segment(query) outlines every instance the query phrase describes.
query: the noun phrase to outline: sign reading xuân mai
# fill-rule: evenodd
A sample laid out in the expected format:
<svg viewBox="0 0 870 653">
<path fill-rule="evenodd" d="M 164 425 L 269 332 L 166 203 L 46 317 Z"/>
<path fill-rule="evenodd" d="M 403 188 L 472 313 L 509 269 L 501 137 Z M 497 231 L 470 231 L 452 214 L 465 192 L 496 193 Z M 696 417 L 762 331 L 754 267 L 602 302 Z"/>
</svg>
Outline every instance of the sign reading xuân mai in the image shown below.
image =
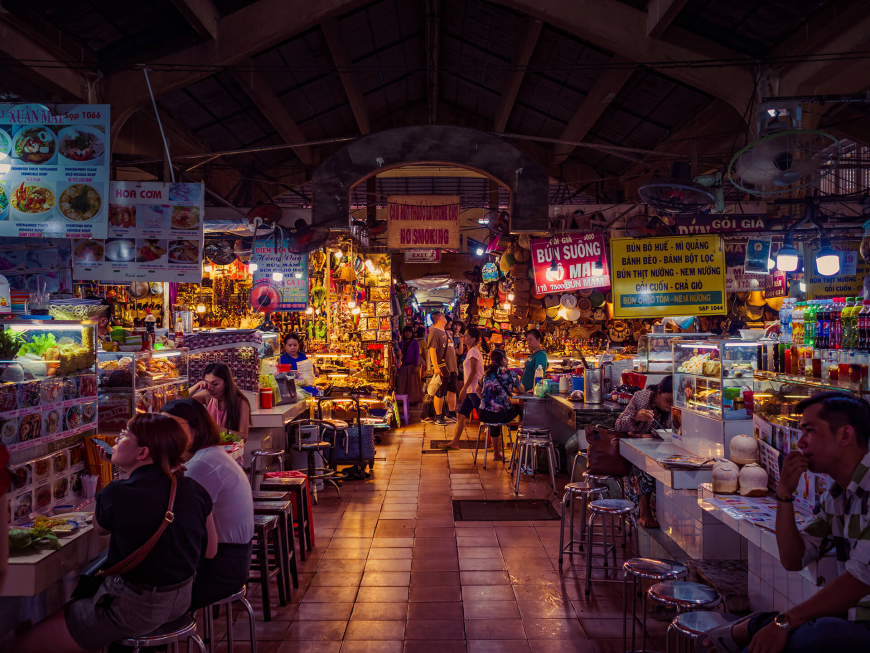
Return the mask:
<svg viewBox="0 0 870 653">
<path fill-rule="evenodd" d="M 614 317 L 619 318 L 637 318 L 694 315 L 720 315 L 726 313 L 724 243 L 719 235 L 697 235 L 680 237 L 662 237 L 638 239 L 625 238 L 611 240 L 612 288 L 614 303 Z"/>
<path fill-rule="evenodd" d="M 452 249 L 456 250 L 460 249 L 459 208 L 460 196 L 388 196 L 389 213 L 388 226 L 388 247 L 392 249 Z"/>
</svg>

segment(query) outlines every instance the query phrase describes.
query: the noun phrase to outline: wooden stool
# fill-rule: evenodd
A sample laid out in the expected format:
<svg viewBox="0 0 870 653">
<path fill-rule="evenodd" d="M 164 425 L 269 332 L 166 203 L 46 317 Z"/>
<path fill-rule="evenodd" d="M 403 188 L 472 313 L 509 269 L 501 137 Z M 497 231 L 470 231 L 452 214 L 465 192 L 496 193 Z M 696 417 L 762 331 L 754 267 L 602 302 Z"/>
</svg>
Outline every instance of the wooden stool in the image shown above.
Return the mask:
<svg viewBox="0 0 870 653">
<path fill-rule="evenodd" d="M 286 545 L 282 548 L 282 554 L 284 565 L 285 583 L 288 588 L 290 584 L 290 575 L 292 575 L 293 587 L 299 588 L 295 541 L 293 529 L 292 501 L 257 501 L 254 505 L 254 515 L 273 515 L 279 517 L 278 527 Z"/>
<path fill-rule="evenodd" d="M 286 501 L 290 499 L 290 493 L 285 491 L 271 491 L 267 492 L 261 491 L 252 492 L 254 502 L 255 501 Z"/>
<path fill-rule="evenodd" d="M 255 554 L 250 570 L 259 572 L 257 576 L 248 576 L 247 583 L 255 582 L 260 584 L 262 592 L 264 621 L 269 622 L 271 618 L 270 585 L 271 578 L 278 576 L 279 603 L 282 607 L 286 605 L 286 592 L 290 589 L 285 587 L 285 581 L 281 548 L 287 546 L 281 540 L 281 534 L 278 528 L 279 520 L 277 516 L 271 515 L 254 515 L 254 528 Z M 274 558 L 275 563 L 274 567 L 270 566 L 268 549 L 270 538 L 273 544 Z"/>
<path fill-rule="evenodd" d="M 305 552 L 311 550 L 311 522 L 308 510 L 308 486 L 306 478 L 296 477 L 289 478 L 265 478 L 261 485 L 261 491 L 288 491 L 296 497 L 298 509 L 295 515 L 295 520 L 294 524 L 298 530 L 298 535 L 300 547 L 300 560 L 305 561 Z"/>
</svg>

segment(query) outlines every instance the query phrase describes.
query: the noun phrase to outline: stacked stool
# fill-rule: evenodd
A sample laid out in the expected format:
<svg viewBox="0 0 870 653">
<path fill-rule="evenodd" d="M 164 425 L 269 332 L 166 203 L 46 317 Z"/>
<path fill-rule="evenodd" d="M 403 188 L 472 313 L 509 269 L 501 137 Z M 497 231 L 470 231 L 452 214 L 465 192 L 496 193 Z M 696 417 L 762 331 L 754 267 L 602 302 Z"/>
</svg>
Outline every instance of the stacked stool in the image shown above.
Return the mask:
<svg viewBox="0 0 870 653">
<path fill-rule="evenodd" d="M 566 484 L 562 504 L 562 511 L 560 529 L 560 543 L 559 566 L 560 572 L 563 564 L 563 554 L 568 553 L 569 559 L 573 558 L 575 545 L 579 545 L 579 551 L 583 552 L 583 547 L 586 542 L 585 538 L 586 528 L 585 524 L 588 504 L 591 495 L 598 495 L 600 499 L 609 497 L 609 491 L 606 485 L 591 482 L 573 483 Z M 577 496 L 581 498 L 581 527 L 580 540 L 574 541 L 574 503 Z M 564 534 L 567 519 L 570 533 L 568 545 L 564 545 Z"/>
<path fill-rule="evenodd" d="M 517 458 L 519 446 L 519 442 L 523 439 L 531 437 L 536 438 L 551 439 L 549 428 L 522 428 L 518 430 L 517 437 L 512 443 L 510 464 L 508 469 L 512 472 L 517 465 Z"/>
<path fill-rule="evenodd" d="M 587 538 L 586 586 L 585 591 L 586 597 L 591 593 L 592 575 L 593 568 L 592 564 L 595 535 L 594 527 L 596 518 L 600 518 L 602 532 L 603 568 L 608 569 L 608 556 L 612 550 L 613 558 L 613 570 L 616 571 L 616 529 L 615 522 L 618 518 L 622 523 L 622 549 L 626 546 L 625 538 L 628 531 L 628 523 L 634 526 L 634 531 L 637 531 L 635 513 L 638 507 L 632 502 L 627 500 L 613 499 L 603 499 L 591 502 L 588 507 L 590 514 L 588 521 Z M 611 520 L 611 536 L 613 540 L 613 544 L 608 544 L 607 537 L 607 525 L 606 520 L 609 516 Z M 595 582 L 619 582 L 618 580 L 603 579 Z"/>
<path fill-rule="evenodd" d="M 537 464 L 539 451 L 542 450 L 546 452 L 552 487 L 554 495 L 557 495 L 555 480 L 555 470 L 557 466 L 557 453 L 548 428 L 543 428 L 529 429 L 520 429 L 513 448 L 513 452 L 509 470 L 516 468 L 515 495 L 519 494 L 520 475 L 524 473 L 534 475 L 538 472 Z"/>
<path fill-rule="evenodd" d="M 676 562 L 645 558 L 634 558 L 624 563 L 623 592 L 624 601 L 623 612 L 623 650 L 628 652 L 627 643 L 628 585 L 628 577 L 632 576 L 631 603 L 632 627 L 632 642 L 631 651 L 635 651 L 636 635 L 635 631 L 636 607 L 636 598 L 638 590 L 638 582 L 644 580 L 662 581 L 675 580 L 687 574 L 687 567 Z M 646 633 L 647 595 L 644 594 L 643 602 L 644 626 L 642 645 L 641 651 L 646 652 Z"/>
<path fill-rule="evenodd" d="M 697 610 L 704 610 L 715 607 L 721 602 L 721 597 L 717 591 L 710 587 L 702 584 L 682 581 L 664 581 L 652 586 L 648 592 L 649 598 L 657 603 L 676 608 L 679 618 L 681 614 Z M 644 640 L 646 635 L 646 612 L 644 618 Z M 673 622 L 668 629 L 669 634 L 674 627 Z M 667 648 L 669 649 L 669 638 L 668 636 Z"/>
</svg>

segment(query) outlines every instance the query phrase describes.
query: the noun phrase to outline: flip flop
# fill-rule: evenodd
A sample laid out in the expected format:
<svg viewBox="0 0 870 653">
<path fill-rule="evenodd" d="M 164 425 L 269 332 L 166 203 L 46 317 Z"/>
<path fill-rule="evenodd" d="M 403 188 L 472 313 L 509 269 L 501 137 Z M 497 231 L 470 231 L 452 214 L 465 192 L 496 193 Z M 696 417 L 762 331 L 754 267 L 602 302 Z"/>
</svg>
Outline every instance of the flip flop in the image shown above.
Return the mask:
<svg viewBox="0 0 870 653">
<path fill-rule="evenodd" d="M 745 647 L 737 645 L 734 640 L 732 634 L 733 627 L 746 621 L 761 613 L 756 612 L 740 620 L 719 626 L 708 631 L 695 640 L 695 649 L 697 653 L 741 653 Z M 708 636 L 712 643 L 712 646 L 706 646 L 703 642 Z"/>
<path fill-rule="evenodd" d="M 459 450 L 460 448 L 461 447 L 455 446 L 450 446 L 447 444 L 438 444 L 439 448 L 446 450 Z"/>
</svg>

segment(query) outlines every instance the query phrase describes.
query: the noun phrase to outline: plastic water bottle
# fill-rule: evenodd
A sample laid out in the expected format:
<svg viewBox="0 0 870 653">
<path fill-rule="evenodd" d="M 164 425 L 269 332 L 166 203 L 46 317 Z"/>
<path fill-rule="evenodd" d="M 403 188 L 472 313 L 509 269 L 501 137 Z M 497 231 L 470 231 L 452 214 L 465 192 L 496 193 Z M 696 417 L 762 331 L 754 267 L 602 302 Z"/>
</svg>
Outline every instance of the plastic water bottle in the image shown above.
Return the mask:
<svg viewBox="0 0 870 653">
<path fill-rule="evenodd" d="M 544 375 L 543 367 L 540 365 L 535 369 L 534 382 L 534 386 L 535 388 L 540 384 L 543 379 Z"/>
</svg>

